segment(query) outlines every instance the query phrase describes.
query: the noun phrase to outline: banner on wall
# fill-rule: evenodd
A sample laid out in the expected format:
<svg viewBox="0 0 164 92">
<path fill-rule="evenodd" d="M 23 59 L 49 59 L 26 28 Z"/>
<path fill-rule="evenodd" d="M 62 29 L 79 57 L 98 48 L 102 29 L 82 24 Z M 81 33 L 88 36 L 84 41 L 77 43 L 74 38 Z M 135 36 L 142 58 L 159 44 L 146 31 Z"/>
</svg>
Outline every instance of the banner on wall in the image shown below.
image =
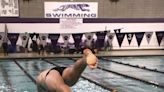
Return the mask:
<svg viewBox="0 0 164 92">
<path fill-rule="evenodd" d="M 0 17 L 18 17 L 19 15 L 19 9 L 18 0 L 0 0 Z"/>
<path fill-rule="evenodd" d="M 153 32 L 145 32 L 146 38 L 149 45 L 149 43 L 150 42 Z"/>
<path fill-rule="evenodd" d="M 44 2 L 45 18 L 97 18 L 98 16 L 98 3 L 96 2 Z"/>
<path fill-rule="evenodd" d="M 126 33 L 128 42 L 130 46 L 134 33 Z"/>
<path fill-rule="evenodd" d="M 116 33 L 116 36 L 118 41 L 119 47 L 121 47 L 124 37 L 125 37 L 125 33 Z"/>
<path fill-rule="evenodd" d="M 63 29 L 75 29 L 82 25 L 83 23 L 83 19 L 72 19 L 74 18 L 69 19 L 71 18 L 63 19 L 64 18 L 60 19 L 60 28 Z"/>
<path fill-rule="evenodd" d="M 160 32 L 156 32 L 157 40 L 160 47 L 161 42 L 164 37 L 164 31 L 158 31 Z"/>
<path fill-rule="evenodd" d="M 77 34 L 72 34 L 74 41 L 75 46 L 76 48 L 80 48 L 80 43 L 82 42 L 82 38 L 83 34 L 81 33 Z"/>
<path fill-rule="evenodd" d="M 145 32 L 137 32 L 139 33 L 135 33 L 136 38 L 138 46 L 139 48 L 141 43 L 141 42 L 143 38 Z"/>
</svg>

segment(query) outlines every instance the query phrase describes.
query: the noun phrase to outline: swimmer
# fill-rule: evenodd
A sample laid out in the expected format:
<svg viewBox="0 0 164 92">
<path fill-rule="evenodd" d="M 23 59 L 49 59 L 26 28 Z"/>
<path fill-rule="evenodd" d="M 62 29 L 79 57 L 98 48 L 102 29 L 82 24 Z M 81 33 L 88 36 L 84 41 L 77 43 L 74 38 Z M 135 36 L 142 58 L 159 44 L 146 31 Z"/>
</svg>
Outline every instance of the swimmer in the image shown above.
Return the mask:
<svg viewBox="0 0 164 92">
<path fill-rule="evenodd" d="M 87 64 L 91 69 L 93 69 L 97 68 L 98 61 L 97 57 L 93 54 L 91 50 L 87 49 L 86 48 L 83 52 L 84 54 L 82 58 L 78 60 L 72 65 L 66 68 L 67 67 L 55 67 L 51 69 L 46 70 L 40 73 L 37 78 L 37 86 L 38 92 L 72 92 L 70 87 L 74 85 L 77 82 L 85 68 L 86 68 Z"/>
</svg>

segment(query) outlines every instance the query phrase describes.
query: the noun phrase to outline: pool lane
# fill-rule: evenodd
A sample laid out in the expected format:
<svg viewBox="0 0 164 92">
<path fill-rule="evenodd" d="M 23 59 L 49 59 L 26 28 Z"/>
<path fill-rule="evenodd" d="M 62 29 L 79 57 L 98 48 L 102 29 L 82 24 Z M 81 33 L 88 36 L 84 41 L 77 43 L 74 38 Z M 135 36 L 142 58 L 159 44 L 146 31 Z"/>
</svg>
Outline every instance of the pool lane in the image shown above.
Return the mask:
<svg viewBox="0 0 164 92">
<path fill-rule="evenodd" d="M 161 84 L 159 85 L 164 85 L 164 79 L 163 81 L 164 74 L 163 74 L 156 72 L 149 71 L 133 67 L 127 66 L 120 64 L 114 63 L 109 61 L 105 61 L 101 60 L 100 64 L 102 64 L 100 65 L 107 68 L 107 69 L 121 73 L 134 77 L 141 79 L 148 80 L 146 81 L 151 81 L 157 83 Z"/>
<path fill-rule="evenodd" d="M 87 68 L 84 72 L 83 74 L 87 76 L 93 77 L 91 78 L 109 86 L 115 87 L 118 91 L 119 92 L 163 92 L 164 90 L 164 89 L 156 87 L 155 87 L 152 85 L 146 84 L 142 82 L 126 78 L 115 74 L 111 73 L 98 69 L 93 70 L 93 71 Z M 58 64 L 70 65 L 74 63 L 73 61 L 69 60 L 51 60 L 53 63 Z M 101 64 L 101 61 L 100 62 Z"/>
<path fill-rule="evenodd" d="M 0 64 L 0 73 L 1 71 L 0 77 L 2 80 L 1 79 L 0 90 L 2 92 L 33 92 L 33 90 L 36 90 L 36 87 L 32 81 L 31 83 L 31 80 L 26 76 L 25 75 L 14 62 L 10 61 L 1 61 Z M 28 85 L 30 86 L 27 86 Z"/>
<path fill-rule="evenodd" d="M 147 68 L 152 69 L 156 69 L 160 71 L 163 71 L 164 73 L 164 56 L 150 56 L 152 57 L 148 56 L 150 57 L 110 57 L 109 59 L 116 61 L 123 62 L 124 63 L 128 63 L 132 65 L 146 66 Z"/>
<path fill-rule="evenodd" d="M 30 74 L 33 78 L 37 78 L 36 77 L 40 71 L 51 68 L 51 67 L 55 67 L 54 66 L 44 61 L 40 60 L 30 60 L 26 61 L 26 65 L 25 62 L 18 61 L 18 63 Z M 76 85 L 72 87 L 72 91 L 75 92 L 92 92 L 94 90 L 95 90 L 94 92 L 110 92 L 110 91 L 103 89 L 100 87 L 92 83 L 91 83 L 88 81 L 81 78 L 80 79 Z"/>
</svg>

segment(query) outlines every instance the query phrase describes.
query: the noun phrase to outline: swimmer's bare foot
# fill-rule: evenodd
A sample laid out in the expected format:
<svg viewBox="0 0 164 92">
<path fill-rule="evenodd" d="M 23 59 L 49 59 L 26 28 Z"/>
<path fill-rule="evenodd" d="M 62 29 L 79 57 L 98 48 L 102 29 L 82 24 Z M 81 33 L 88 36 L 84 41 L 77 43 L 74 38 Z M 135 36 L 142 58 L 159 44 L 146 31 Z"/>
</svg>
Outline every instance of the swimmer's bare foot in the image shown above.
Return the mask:
<svg viewBox="0 0 164 92">
<path fill-rule="evenodd" d="M 85 56 L 86 56 L 86 62 L 91 69 L 93 69 L 97 68 L 98 63 L 98 59 L 97 58 L 92 52 L 90 49 L 86 49 L 83 51 Z"/>
</svg>

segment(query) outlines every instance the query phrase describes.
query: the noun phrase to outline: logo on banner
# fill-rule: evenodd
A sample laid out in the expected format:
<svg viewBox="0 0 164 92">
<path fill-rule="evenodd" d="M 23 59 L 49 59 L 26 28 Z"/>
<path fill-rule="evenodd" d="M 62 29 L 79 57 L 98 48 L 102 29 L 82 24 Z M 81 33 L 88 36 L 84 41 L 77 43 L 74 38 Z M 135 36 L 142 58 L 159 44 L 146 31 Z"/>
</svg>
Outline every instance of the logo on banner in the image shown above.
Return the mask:
<svg viewBox="0 0 164 92">
<path fill-rule="evenodd" d="M 45 7 L 44 6 L 45 10 L 45 18 L 97 18 L 98 12 L 98 3 L 96 2 L 46 2 L 44 3 Z"/>
<path fill-rule="evenodd" d="M 42 38 L 41 36 L 42 40 L 46 40 L 46 36 L 42 36 Z"/>
<path fill-rule="evenodd" d="M 25 40 L 28 38 L 25 36 L 22 37 L 24 41 Z"/>
<path fill-rule="evenodd" d="M 67 9 L 71 9 L 83 11 L 90 11 L 90 9 L 86 9 L 86 7 L 89 7 L 89 4 L 65 4 L 67 5 L 62 5 L 58 8 L 57 8 L 52 11 L 66 11 Z"/>
</svg>

